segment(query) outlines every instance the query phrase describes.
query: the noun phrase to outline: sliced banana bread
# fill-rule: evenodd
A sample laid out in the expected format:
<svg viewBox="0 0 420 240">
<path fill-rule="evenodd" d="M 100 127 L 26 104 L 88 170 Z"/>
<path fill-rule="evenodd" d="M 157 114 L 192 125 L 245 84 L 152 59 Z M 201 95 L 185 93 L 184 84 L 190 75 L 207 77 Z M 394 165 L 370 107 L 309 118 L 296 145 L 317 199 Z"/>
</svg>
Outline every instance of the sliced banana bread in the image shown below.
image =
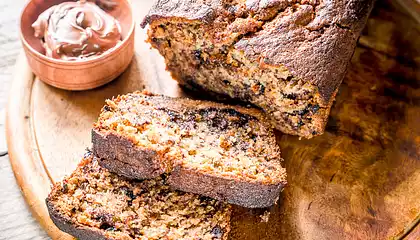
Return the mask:
<svg viewBox="0 0 420 240">
<path fill-rule="evenodd" d="M 92 131 L 93 152 L 100 158 L 100 165 L 127 177 L 140 179 L 152 178 L 167 172 L 169 185 L 178 190 L 195 193 L 247 207 L 265 207 L 273 205 L 277 199 L 281 190 L 286 183 L 286 173 L 280 162 L 280 151 L 273 132 L 264 116 L 258 110 L 184 98 L 174 98 L 143 92 L 138 92 L 117 97 L 107 101 Z"/>
<path fill-rule="evenodd" d="M 171 190 L 162 177 L 151 180 L 137 181 L 118 176 L 99 166 L 97 160 L 88 153 L 74 172 L 59 183 L 55 184 L 46 201 L 49 212 L 52 220 L 61 230 L 81 239 L 91 240 L 96 239 L 185 239 L 226 239 L 230 230 L 230 223 L 231 207 L 227 204 L 212 199 L 189 193 Z"/>
<path fill-rule="evenodd" d="M 283 132 L 309 138 L 323 133 L 335 95 L 345 73 L 347 65 L 353 53 L 358 36 L 373 5 L 373 0 L 199 0 L 158 0 L 143 22 L 142 26 L 151 25 L 148 32 L 150 44 L 158 50 L 165 59 L 167 68 L 179 83 L 189 88 L 202 90 L 249 102 L 263 109 L 268 115 L 274 126 Z"/>
</svg>

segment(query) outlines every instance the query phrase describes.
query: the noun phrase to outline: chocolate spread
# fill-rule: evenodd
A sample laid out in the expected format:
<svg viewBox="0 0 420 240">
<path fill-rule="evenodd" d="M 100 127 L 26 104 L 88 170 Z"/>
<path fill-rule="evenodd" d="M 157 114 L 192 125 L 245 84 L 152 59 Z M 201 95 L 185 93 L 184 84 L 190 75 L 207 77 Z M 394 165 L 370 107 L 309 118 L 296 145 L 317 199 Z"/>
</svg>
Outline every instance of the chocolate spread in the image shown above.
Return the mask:
<svg viewBox="0 0 420 240">
<path fill-rule="evenodd" d="M 82 0 L 77 2 L 66 2 L 53 6 L 42 13 L 32 25 L 35 31 L 35 37 L 42 39 L 43 45 L 46 51 L 46 55 L 55 59 L 70 60 L 78 60 L 100 55 L 101 54 L 117 45 L 121 40 L 121 30 L 118 21 L 95 4 Z"/>
</svg>

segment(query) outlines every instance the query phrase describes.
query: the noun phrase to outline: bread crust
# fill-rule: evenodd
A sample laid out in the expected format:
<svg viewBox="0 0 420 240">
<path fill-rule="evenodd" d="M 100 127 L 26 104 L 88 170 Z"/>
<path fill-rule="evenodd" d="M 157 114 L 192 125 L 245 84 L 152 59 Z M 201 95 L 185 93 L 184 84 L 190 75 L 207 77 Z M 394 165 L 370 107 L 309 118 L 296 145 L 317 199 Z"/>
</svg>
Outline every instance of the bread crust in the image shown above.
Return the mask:
<svg viewBox="0 0 420 240">
<path fill-rule="evenodd" d="M 49 200 L 47 197 L 46 202 L 47 208 L 51 219 L 56 226 L 62 231 L 67 233 L 81 240 L 113 240 L 107 237 L 98 229 L 93 228 L 80 225 L 73 223 L 72 221 L 61 214 L 55 209 L 53 204 Z"/>
<path fill-rule="evenodd" d="M 257 184 L 244 181 L 236 181 L 197 172 L 197 171 L 186 169 L 180 166 L 176 166 L 167 177 L 167 182 L 173 189 L 198 194 L 237 205 L 250 208 L 263 208 L 271 206 L 277 202 L 280 193 L 286 184 L 286 182 L 282 182 L 270 185 Z M 139 179 L 139 169 L 135 166 L 123 162 L 115 159 L 113 160 L 104 159 L 99 159 L 99 164 L 110 171 L 130 179 Z"/>
<path fill-rule="evenodd" d="M 374 4 L 374 0 L 356 0 L 344 1 L 340 0 L 322 1 L 296 1 L 300 6 L 291 13 L 284 12 L 289 7 L 295 7 L 295 3 L 287 0 L 245 0 L 246 11 L 254 15 L 263 14 L 266 10 L 273 9 L 277 10 L 277 17 L 265 22 L 264 27 L 250 36 L 240 38 L 234 45 L 236 49 L 244 52 L 246 57 L 255 61 L 261 61 L 265 64 L 279 66 L 285 66 L 295 77 L 311 83 L 318 87 L 322 100 L 322 106 L 326 107 L 330 105 L 334 98 L 334 93 L 339 86 L 346 72 L 348 63 L 353 53 L 359 35 Z M 225 13 L 232 10 L 224 8 L 228 1 L 222 0 L 207 0 L 204 5 L 201 1 L 189 0 L 158 0 L 143 21 L 142 26 L 163 20 L 180 21 L 192 21 L 208 25 L 213 24 L 219 16 L 233 13 Z"/>
<path fill-rule="evenodd" d="M 175 189 L 194 193 L 250 208 L 261 208 L 273 205 L 276 201 L 280 192 L 286 184 L 286 170 L 278 165 L 273 166 L 281 168 L 276 170 L 276 178 L 271 181 L 249 179 L 241 176 L 225 177 L 219 173 L 212 175 L 208 172 L 203 172 L 199 169 L 187 169 L 183 163 L 183 159 L 176 159 L 168 160 L 159 152 L 134 144 L 130 138 L 114 131 L 101 129 L 102 124 L 98 122 L 92 131 L 93 153 L 98 157 L 100 165 L 110 171 L 131 179 L 144 179 L 153 178 L 163 174 L 168 174 L 168 184 Z M 264 158 L 273 161 L 281 161 L 279 149 L 269 123 L 259 110 L 230 106 L 217 103 L 179 98 L 171 98 L 163 96 L 137 92 L 127 96 L 129 102 L 139 100 L 129 98 L 139 94 L 146 94 L 146 96 L 158 96 L 149 99 L 143 104 L 151 109 L 159 109 L 183 111 L 190 109 L 194 110 L 201 109 L 208 110 L 212 109 L 233 110 L 243 114 L 259 125 L 258 131 L 268 138 L 263 140 L 266 148 L 271 149 Z M 116 101 L 125 101 L 118 97 Z M 125 102 L 117 104 L 131 104 Z"/>
<path fill-rule="evenodd" d="M 271 206 L 275 204 L 279 197 L 279 195 L 286 183 L 282 182 L 270 185 L 252 183 L 244 181 L 236 181 L 206 174 L 203 174 L 196 171 L 184 168 L 181 166 L 176 166 L 169 176 L 167 181 L 172 188 L 179 190 L 199 194 L 219 200 L 228 202 L 232 204 L 238 205 L 249 208 L 263 208 Z"/>
<path fill-rule="evenodd" d="M 142 148 L 134 145 L 133 142 L 128 139 L 118 135 L 110 131 L 104 133 L 93 128 L 92 133 L 93 153 L 101 159 L 113 160 L 122 162 L 130 165 L 136 168 L 136 171 L 131 171 L 131 178 L 146 179 L 154 178 L 166 172 L 166 168 L 162 166 L 160 161 L 156 152 L 150 149 Z M 102 165 L 104 168 L 112 167 L 112 161 L 107 161 L 107 163 Z M 129 169 L 125 170 L 129 172 Z"/>
</svg>

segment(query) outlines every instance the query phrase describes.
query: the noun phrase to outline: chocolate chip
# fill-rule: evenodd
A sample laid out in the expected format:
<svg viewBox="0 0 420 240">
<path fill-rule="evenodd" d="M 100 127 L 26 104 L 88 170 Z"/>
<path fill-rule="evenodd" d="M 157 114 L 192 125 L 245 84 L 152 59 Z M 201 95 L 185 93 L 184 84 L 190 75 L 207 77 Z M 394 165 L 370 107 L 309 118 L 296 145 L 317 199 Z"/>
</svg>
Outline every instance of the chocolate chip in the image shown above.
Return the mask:
<svg viewBox="0 0 420 240">
<path fill-rule="evenodd" d="M 167 29 L 166 26 L 167 25 L 161 24 L 160 23 L 159 27 L 165 30 Z"/>
<path fill-rule="evenodd" d="M 126 187 L 121 187 L 120 189 L 122 193 L 124 193 L 130 200 L 134 200 L 136 197 L 133 192 L 133 191 L 129 189 Z"/>
<path fill-rule="evenodd" d="M 255 142 L 257 141 L 257 135 L 253 134 L 249 137 Z"/>
<path fill-rule="evenodd" d="M 161 176 L 163 183 L 164 181 L 165 185 L 168 178 L 168 175 L 166 174 L 162 174 Z"/>
<path fill-rule="evenodd" d="M 213 237 L 218 238 L 222 238 L 223 234 L 223 231 L 220 226 L 216 225 L 211 231 L 211 235 L 212 233 Z"/>
<path fill-rule="evenodd" d="M 169 115 L 170 119 L 170 121 L 175 122 L 181 118 L 182 118 L 178 113 L 170 110 L 164 109 L 165 112 Z"/>
<path fill-rule="evenodd" d="M 307 107 L 305 109 L 301 110 L 298 111 L 298 115 L 302 116 L 308 113 L 309 111 Z"/>
<path fill-rule="evenodd" d="M 198 49 L 199 50 L 194 50 L 193 53 L 196 59 L 197 60 L 201 61 L 202 59 L 201 60 L 201 55 L 202 51 Z"/>
<path fill-rule="evenodd" d="M 63 193 L 67 193 L 68 191 L 68 184 L 64 183 L 62 185 L 62 191 Z"/>
<path fill-rule="evenodd" d="M 116 229 L 114 227 L 110 225 L 106 222 L 103 222 L 102 224 L 101 222 L 100 229 L 110 231 L 107 229 Z"/>
<path fill-rule="evenodd" d="M 227 85 L 231 83 L 227 80 L 223 80 L 223 83 Z"/>
<path fill-rule="evenodd" d="M 101 222 L 100 226 L 101 227 L 99 228 L 104 230 L 113 227 L 113 215 L 108 213 L 103 212 L 103 210 L 99 210 L 95 209 L 93 213 L 92 218 Z"/>
<path fill-rule="evenodd" d="M 304 122 L 301 120 L 300 119 L 297 125 L 297 127 L 300 127 L 304 125 Z"/>
<path fill-rule="evenodd" d="M 197 61 L 199 61 L 200 65 L 209 64 L 211 63 L 207 60 L 205 61 L 202 56 L 202 50 L 200 49 L 196 49 L 198 50 L 194 50 L 193 53 L 194 56 Z"/>
<path fill-rule="evenodd" d="M 126 196 L 130 198 L 131 199 L 135 199 L 136 197 L 133 192 L 133 191 L 130 190 L 126 192 Z"/>
<path fill-rule="evenodd" d="M 292 93 L 290 94 L 285 94 L 284 96 L 285 98 L 295 100 L 297 98 L 296 94 Z"/>
<path fill-rule="evenodd" d="M 266 87 L 264 85 L 260 84 L 260 94 L 263 94 L 265 91 Z"/>
<path fill-rule="evenodd" d="M 302 116 L 308 114 L 309 112 L 316 113 L 320 108 L 318 104 L 312 105 L 313 104 L 309 104 L 305 107 L 306 108 L 297 112 L 298 114 L 298 115 Z"/>
<path fill-rule="evenodd" d="M 205 202 L 206 204 L 213 199 L 210 198 L 205 196 L 200 196 L 199 199 L 201 202 Z"/>
<path fill-rule="evenodd" d="M 103 108 L 103 111 L 107 112 L 111 111 L 111 108 L 107 105 L 106 104 Z"/>
<path fill-rule="evenodd" d="M 319 109 L 320 108 L 318 104 L 316 104 L 312 106 L 311 104 L 311 111 L 314 113 L 316 113 Z"/>
</svg>

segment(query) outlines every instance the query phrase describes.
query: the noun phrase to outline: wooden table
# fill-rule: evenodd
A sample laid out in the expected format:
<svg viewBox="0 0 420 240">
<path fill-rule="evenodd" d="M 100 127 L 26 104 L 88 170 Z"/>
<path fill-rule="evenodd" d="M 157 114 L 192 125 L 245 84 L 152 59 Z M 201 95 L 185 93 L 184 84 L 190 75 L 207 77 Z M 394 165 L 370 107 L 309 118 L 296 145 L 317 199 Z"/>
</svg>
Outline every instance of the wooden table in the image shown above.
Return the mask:
<svg viewBox="0 0 420 240">
<path fill-rule="evenodd" d="M 19 38 L 18 25 L 19 16 L 24 4 L 24 0 L 15 0 L 11 1 L 1 1 L 0 4 L 0 227 L 0 239 L 22 240 L 27 239 L 50 239 L 32 216 L 22 196 L 12 171 L 7 153 L 6 143 L 4 137 L 4 125 L 5 109 L 13 71 L 16 58 L 21 49 L 21 44 Z"/>
<path fill-rule="evenodd" d="M 48 239 L 46 233 L 40 228 L 38 224 L 32 217 L 21 195 L 13 175 L 7 155 L 3 156 L 3 152 L 6 148 L 4 138 L 4 109 L 7 98 L 10 80 L 12 80 L 11 75 L 15 59 L 20 49 L 20 43 L 18 37 L 18 23 L 19 13 L 23 6 L 24 0 L 14 0 L 7 3 L 0 3 L 0 36 L 0 91 L 0 223 L 2 227 L 0 229 L 0 239 Z"/>
</svg>

